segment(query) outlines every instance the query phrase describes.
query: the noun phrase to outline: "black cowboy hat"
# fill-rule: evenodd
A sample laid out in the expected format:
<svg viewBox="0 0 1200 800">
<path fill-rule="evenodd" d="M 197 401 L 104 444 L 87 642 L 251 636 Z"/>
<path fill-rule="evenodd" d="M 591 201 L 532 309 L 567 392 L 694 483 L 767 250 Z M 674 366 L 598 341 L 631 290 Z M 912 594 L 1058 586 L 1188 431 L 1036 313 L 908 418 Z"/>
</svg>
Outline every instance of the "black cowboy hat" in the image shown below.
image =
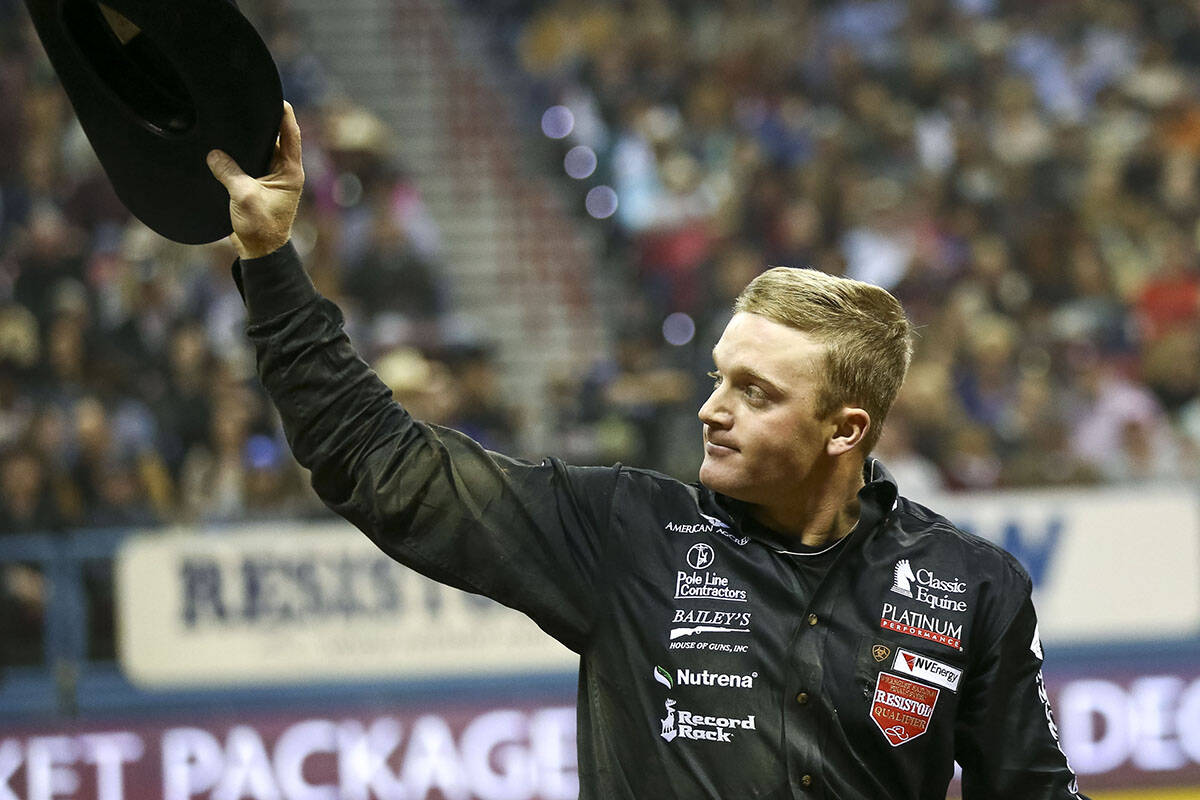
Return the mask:
<svg viewBox="0 0 1200 800">
<path fill-rule="evenodd" d="M 25 0 L 39 37 L 86 134 L 121 200 L 135 216 L 161 235 L 189 245 L 220 240 L 231 232 L 227 190 L 213 178 L 204 159 L 209 150 L 218 148 L 230 154 L 246 172 L 257 177 L 267 173 L 282 115 L 282 89 L 277 69 L 262 39 L 231 0 Z"/>
</svg>

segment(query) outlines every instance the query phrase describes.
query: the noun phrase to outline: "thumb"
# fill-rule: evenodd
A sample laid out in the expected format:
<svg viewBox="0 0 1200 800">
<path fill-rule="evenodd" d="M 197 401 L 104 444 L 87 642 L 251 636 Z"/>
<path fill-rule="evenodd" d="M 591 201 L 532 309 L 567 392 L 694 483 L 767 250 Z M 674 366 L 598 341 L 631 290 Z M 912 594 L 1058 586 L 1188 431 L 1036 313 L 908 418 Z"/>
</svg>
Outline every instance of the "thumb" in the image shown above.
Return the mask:
<svg viewBox="0 0 1200 800">
<path fill-rule="evenodd" d="M 214 177 L 225 186 L 227 190 L 232 189 L 232 184 L 239 179 L 247 175 L 230 156 L 221 150 L 214 149 L 208 153 L 206 163 Z"/>
</svg>

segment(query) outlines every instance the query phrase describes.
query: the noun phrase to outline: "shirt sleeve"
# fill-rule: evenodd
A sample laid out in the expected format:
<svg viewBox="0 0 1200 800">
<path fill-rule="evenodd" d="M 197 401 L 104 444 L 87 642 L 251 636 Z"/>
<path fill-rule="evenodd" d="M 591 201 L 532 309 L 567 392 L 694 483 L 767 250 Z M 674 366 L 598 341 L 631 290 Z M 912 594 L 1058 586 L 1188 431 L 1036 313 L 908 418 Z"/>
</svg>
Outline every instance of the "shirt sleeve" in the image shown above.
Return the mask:
<svg viewBox="0 0 1200 800">
<path fill-rule="evenodd" d="M 234 276 L 248 308 L 247 334 L 256 349 L 259 377 L 281 416 L 286 436 L 297 460 L 312 473 L 312 484 L 325 503 L 364 532 L 388 555 L 439 582 L 488 596 L 525 613 L 564 645 L 581 652 L 593 625 L 618 468 L 574 467 L 549 459 L 535 465 L 490 452 L 459 432 L 417 422 L 392 397 L 391 391 L 356 353 L 343 329 L 343 316 L 335 304 L 317 294 L 290 244 L 265 257 L 234 264 Z"/>
<path fill-rule="evenodd" d="M 1028 577 L 1024 576 L 1023 599 L 1017 612 L 964 685 L 956 731 L 956 758 L 962 767 L 963 800 L 998 800 L 1018 797 L 1027 800 L 1088 800 L 1078 791 L 1077 780 L 1060 745 L 1042 673 L 1042 650 L 1037 635 L 1037 623 Z"/>
</svg>

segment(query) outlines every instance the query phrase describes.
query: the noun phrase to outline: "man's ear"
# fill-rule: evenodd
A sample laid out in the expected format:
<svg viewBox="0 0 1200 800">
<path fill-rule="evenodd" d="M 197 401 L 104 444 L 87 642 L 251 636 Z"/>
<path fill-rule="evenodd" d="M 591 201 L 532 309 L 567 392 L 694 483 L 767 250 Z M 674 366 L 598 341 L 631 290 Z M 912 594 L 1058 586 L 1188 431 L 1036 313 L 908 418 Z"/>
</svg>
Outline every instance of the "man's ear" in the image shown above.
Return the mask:
<svg viewBox="0 0 1200 800">
<path fill-rule="evenodd" d="M 861 408 L 853 407 L 843 407 L 833 415 L 832 420 L 837 426 L 826 446 L 828 456 L 839 456 L 852 450 L 861 443 L 872 424 L 870 417 L 867 411 Z"/>
</svg>

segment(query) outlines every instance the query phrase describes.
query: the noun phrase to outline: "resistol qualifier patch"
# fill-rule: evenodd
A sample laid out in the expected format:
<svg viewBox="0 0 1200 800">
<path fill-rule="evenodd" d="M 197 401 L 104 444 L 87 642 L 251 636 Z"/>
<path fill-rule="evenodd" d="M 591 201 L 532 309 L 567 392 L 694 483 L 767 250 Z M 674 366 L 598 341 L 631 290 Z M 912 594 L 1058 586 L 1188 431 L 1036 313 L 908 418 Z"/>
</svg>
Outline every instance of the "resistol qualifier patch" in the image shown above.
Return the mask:
<svg viewBox="0 0 1200 800">
<path fill-rule="evenodd" d="M 940 690 L 890 673 L 881 672 L 878 677 L 870 713 L 872 719 L 893 747 L 907 743 L 925 733 L 930 722 Z"/>
</svg>

